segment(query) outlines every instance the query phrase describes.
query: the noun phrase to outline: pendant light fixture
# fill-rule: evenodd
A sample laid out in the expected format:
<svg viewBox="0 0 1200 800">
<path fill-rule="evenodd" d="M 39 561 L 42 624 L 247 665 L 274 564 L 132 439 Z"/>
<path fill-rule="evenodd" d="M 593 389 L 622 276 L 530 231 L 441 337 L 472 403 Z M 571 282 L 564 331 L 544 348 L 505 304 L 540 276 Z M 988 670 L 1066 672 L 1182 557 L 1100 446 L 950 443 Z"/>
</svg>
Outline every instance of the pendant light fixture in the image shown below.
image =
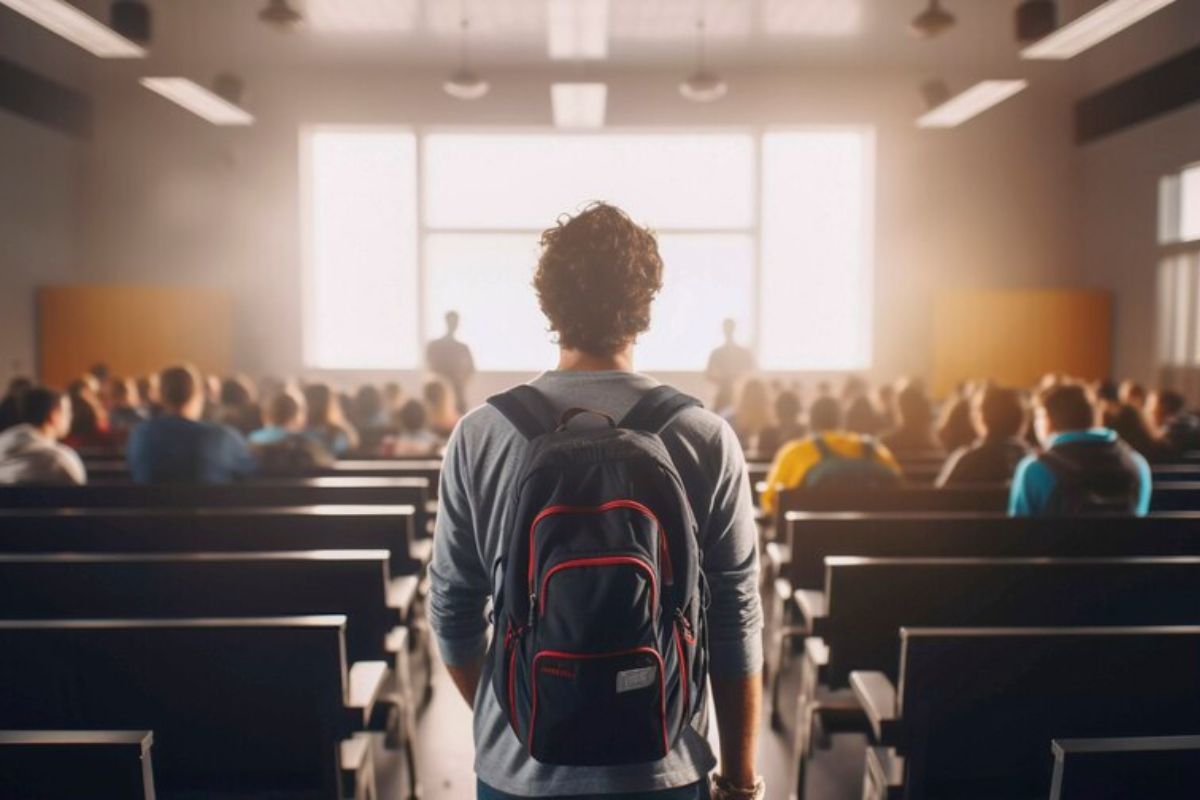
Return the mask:
<svg viewBox="0 0 1200 800">
<path fill-rule="evenodd" d="M 259 12 L 258 17 L 261 22 L 283 30 L 289 30 L 299 25 L 303 20 L 303 16 L 291 6 L 289 0 L 268 0 L 266 6 Z"/>
<path fill-rule="evenodd" d="M 470 67 L 468 44 L 469 20 L 464 13 L 460 21 L 460 61 L 458 67 L 443 84 L 444 91 L 450 96 L 460 100 L 470 101 L 479 99 L 487 95 L 490 89 L 490 84 Z"/>
<path fill-rule="evenodd" d="M 956 17 L 941 7 L 941 0 L 929 0 L 929 6 L 915 17 L 910 24 L 910 32 L 918 38 L 929 39 L 935 38 L 955 26 Z"/>
<path fill-rule="evenodd" d="M 689 101 L 700 103 L 709 103 L 721 99 L 727 92 L 727 84 L 718 74 L 708 68 L 706 55 L 706 24 L 702 13 L 697 20 L 697 69 L 679 85 L 680 94 Z"/>
</svg>

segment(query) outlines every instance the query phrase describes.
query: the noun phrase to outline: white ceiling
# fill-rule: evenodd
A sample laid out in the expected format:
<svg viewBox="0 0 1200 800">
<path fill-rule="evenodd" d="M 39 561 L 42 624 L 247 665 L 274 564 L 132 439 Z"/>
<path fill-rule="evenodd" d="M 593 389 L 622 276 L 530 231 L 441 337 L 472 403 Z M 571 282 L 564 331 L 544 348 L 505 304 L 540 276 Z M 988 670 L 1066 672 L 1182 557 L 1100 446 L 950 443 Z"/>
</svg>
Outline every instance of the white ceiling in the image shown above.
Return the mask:
<svg viewBox="0 0 1200 800">
<path fill-rule="evenodd" d="M 702 13 L 706 21 L 711 59 L 719 66 L 824 63 L 863 65 L 983 65 L 1015 58 L 1011 14 L 1018 0 L 944 0 L 944 5 L 959 17 L 959 26 L 940 40 L 918 42 L 907 33 L 907 23 L 928 0 L 609 0 L 609 64 L 616 67 L 661 66 L 694 58 L 696 19 Z M 443 65 L 456 59 L 459 48 L 459 21 L 464 9 L 470 22 L 472 58 L 481 65 L 530 67 L 550 64 L 547 52 L 547 0 L 293 0 L 293 5 L 311 19 L 309 25 L 284 33 L 259 23 L 257 13 L 267 0 L 150 0 L 155 12 L 155 39 L 151 46 L 152 58 L 187 63 L 203 61 L 285 65 L 335 62 Z M 107 0 L 72 0 L 101 19 L 106 15 Z"/>
<path fill-rule="evenodd" d="M 608 58 L 594 69 L 689 68 L 696 52 L 695 30 L 698 14 L 706 19 L 711 63 L 719 70 L 756 67 L 915 70 L 946 76 L 1026 77 L 1031 67 L 1018 61 L 1012 14 L 1019 0 L 943 0 L 943 5 L 958 17 L 958 26 L 937 40 L 919 41 L 907 33 L 908 21 L 925 6 L 928 0 L 608 0 Z M 288 33 L 274 29 L 256 19 L 266 0 L 149 0 L 155 15 L 149 64 L 139 65 L 154 71 L 209 71 L 225 68 L 272 68 L 404 66 L 442 70 L 459 58 L 459 19 L 465 11 L 471 25 L 471 60 L 483 71 L 512 68 L 559 71 L 592 68 L 552 62 L 547 53 L 548 0 L 291 0 L 310 22 Z M 1133 43 L 1151 62 L 1167 55 L 1145 45 L 1187 28 L 1189 41 L 1200 40 L 1200 0 L 1179 0 L 1173 6 L 1079 59 L 1090 72 L 1118 53 L 1124 62 Z M 69 45 L 0 6 L 0 51 L 6 40 L 94 70 Z M 1061 19 L 1071 19 L 1101 0 L 1059 0 Z M 70 0 L 98 18 L 106 19 L 110 0 Z"/>
</svg>

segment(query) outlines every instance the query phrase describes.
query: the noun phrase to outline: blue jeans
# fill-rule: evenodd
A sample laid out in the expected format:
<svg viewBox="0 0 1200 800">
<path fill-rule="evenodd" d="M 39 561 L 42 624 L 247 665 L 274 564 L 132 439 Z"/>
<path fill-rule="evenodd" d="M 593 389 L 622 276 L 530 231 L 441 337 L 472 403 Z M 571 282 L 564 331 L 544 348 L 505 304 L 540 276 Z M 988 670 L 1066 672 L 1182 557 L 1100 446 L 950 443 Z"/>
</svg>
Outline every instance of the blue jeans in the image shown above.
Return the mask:
<svg viewBox="0 0 1200 800">
<path fill-rule="evenodd" d="M 691 785 L 672 789 L 649 792 L 590 796 L 577 796 L 548 798 L 544 800 L 643 800 L 709 800 L 710 795 L 707 781 L 702 781 Z M 521 797 L 504 793 L 492 788 L 481 781 L 477 781 L 477 800 L 522 800 Z"/>
</svg>

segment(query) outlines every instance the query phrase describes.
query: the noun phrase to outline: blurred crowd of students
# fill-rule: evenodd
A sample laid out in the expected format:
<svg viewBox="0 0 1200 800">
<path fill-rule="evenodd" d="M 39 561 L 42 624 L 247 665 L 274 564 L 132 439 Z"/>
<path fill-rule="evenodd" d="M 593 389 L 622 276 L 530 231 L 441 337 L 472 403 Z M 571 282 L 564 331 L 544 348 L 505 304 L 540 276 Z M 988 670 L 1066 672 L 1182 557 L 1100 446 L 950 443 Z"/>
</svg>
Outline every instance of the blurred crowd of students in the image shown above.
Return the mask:
<svg viewBox="0 0 1200 800">
<path fill-rule="evenodd" d="M 818 383 L 808 404 L 802 387 L 753 377 L 744 380 L 731 405 L 723 411 L 751 459 L 772 462 L 762 500 L 765 511 L 773 509 L 779 490 L 798 487 L 865 489 L 903 484 L 905 463 L 940 461 L 942 466 L 935 483 L 938 487 L 1003 483 L 1013 485 L 1009 511 L 1015 514 L 1061 513 L 1066 509 L 1101 510 L 1105 502 L 1142 514 L 1149 508 L 1150 464 L 1175 460 L 1200 447 L 1200 418 L 1190 412 L 1184 396 L 1170 388 L 1150 392 L 1138 383 L 1087 383 L 1058 375 L 1047 375 L 1037 387 L 1017 389 L 986 382 L 964 383 L 938 405 L 920 380 L 907 379 L 873 388 L 860 377 L 849 377 L 837 392 L 830 382 Z"/>
<path fill-rule="evenodd" d="M 79 453 L 126 457 L 135 480 L 146 482 L 175 481 L 225 481 L 252 474 L 277 475 L 300 474 L 332 464 L 337 457 L 438 456 L 460 416 L 453 392 L 441 378 L 427 380 L 419 397 L 408 396 L 398 383 L 360 386 L 353 394 L 338 391 L 326 383 L 266 379 L 257 384 L 244 377 L 204 376 L 185 364 L 136 379 L 110 375 L 101 364 L 60 391 L 15 378 L 0 401 L 0 483 L 82 483 L 87 479 Z"/>
</svg>

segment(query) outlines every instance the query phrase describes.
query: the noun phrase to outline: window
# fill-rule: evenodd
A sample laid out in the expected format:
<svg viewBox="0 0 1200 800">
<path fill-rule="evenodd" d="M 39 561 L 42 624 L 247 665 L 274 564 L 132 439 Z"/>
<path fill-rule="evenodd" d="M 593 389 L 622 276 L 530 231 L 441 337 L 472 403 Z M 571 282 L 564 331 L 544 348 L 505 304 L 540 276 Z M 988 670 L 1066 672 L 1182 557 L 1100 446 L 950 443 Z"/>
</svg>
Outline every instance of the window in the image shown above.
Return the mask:
<svg viewBox="0 0 1200 800">
<path fill-rule="evenodd" d="M 305 291 L 304 349 L 306 365 L 322 368 L 393 368 L 418 364 L 417 312 L 416 139 L 412 133 L 326 130 L 315 130 L 304 139 L 304 175 L 308 240 Z"/>
<path fill-rule="evenodd" d="M 563 213 L 573 213 L 595 199 L 614 203 L 657 232 L 666 269 L 664 289 L 655 305 L 653 326 L 639 344 L 637 366 L 651 370 L 703 370 L 710 351 L 720 343 L 722 319 L 735 319 L 742 340 L 756 346 L 765 369 L 861 369 L 870 360 L 872 134 L 862 129 L 821 129 L 771 132 L 607 133 L 603 134 L 438 132 L 424 134 L 318 129 L 306 135 L 310 243 L 306 353 L 314 367 L 419 367 L 424 342 L 441 334 L 445 311 L 461 312 L 461 338 L 471 345 L 480 370 L 533 370 L 552 362 L 552 342 L 530 287 L 541 232 Z"/>
<path fill-rule="evenodd" d="M 1159 203 L 1159 239 L 1164 251 L 1159 267 L 1159 359 L 1162 364 L 1174 367 L 1200 365 L 1200 165 L 1193 165 L 1176 174 L 1164 177 L 1160 182 Z"/>
</svg>

